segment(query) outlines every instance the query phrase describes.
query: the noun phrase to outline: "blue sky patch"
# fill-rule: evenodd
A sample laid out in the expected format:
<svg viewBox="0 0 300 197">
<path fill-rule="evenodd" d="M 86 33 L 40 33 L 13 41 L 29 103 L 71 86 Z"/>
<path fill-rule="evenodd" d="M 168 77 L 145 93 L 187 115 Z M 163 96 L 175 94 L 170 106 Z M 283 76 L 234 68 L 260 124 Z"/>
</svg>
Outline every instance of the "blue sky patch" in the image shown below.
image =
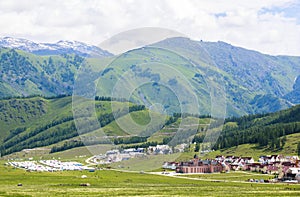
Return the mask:
<svg viewBox="0 0 300 197">
<path fill-rule="evenodd" d="M 299 23 L 300 25 L 300 1 L 298 1 L 294 3 L 289 5 L 289 6 L 280 7 L 264 8 L 260 10 L 259 14 L 272 13 L 272 14 L 283 13 L 284 16 L 288 18 L 292 18 L 296 19 L 298 25 Z"/>
</svg>

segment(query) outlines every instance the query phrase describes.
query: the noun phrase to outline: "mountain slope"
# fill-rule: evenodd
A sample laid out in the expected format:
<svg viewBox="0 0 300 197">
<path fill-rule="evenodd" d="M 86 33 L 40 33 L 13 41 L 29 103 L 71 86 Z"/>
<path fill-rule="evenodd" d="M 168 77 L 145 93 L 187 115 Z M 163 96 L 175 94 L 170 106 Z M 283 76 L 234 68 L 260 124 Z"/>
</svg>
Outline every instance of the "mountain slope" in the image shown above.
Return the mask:
<svg viewBox="0 0 300 197">
<path fill-rule="evenodd" d="M 214 121 L 207 117 L 184 117 L 184 121 L 180 116 L 172 117 L 165 116 L 156 112 L 152 113 L 142 105 L 136 105 L 132 103 L 115 101 L 111 101 L 107 98 L 103 99 L 99 98 L 94 103 L 90 100 L 77 104 L 80 109 L 91 111 L 90 106 L 85 105 L 88 103 L 95 105 L 96 118 L 101 126 L 91 124 L 89 116 L 78 117 L 74 120 L 72 98 L 71 96 L 57 98 L 47 99 L 41 97 L 23 98 L 15 98 L 0 100 L 0 147 L 1 155 L 5 155 L 27 149 L 42 147 L 51 148 L 52 152 L 56 152 L 69 149 L 80 146 L 89 145 L 104 144 L 112 146 L 121 144 L 125 146 L 133 146 L 139 144 L 143 146 L 150 145 L 155 145 L 159 143 L 169 143 L 172 137 L 174 136 L 176 145 L 184 142 L 188 143 L 198 131 L 200 136 L 206 130 L 209 122 Z M 78 128 L 88 128 L 88 130 L 78 130 Z M 176 140 L 181 135 L 186 137 Z M 114 103 L 114 108 L 112 108 L 112 102 Z M 131 124 L 132 120 L 136 124 Z M 152 124 L 147 124 L 152 120 Z M 199 121 L 199 125 L 195 124 Z"/>
<path fill-rule="evenodd" d="M 296 79 L 294 84 L 293 86 L 293 90 L 284 96 L 284 98 L 285 98 L 291 102 L 294 103 L 300 103 L 300 95 L 299 97 L 300 93 L 300 74 Z"/>
<path fill-rule="evenodd" d="M 32 148 L 51 145 L 75 137 L 79 135 L 76 128 L 73 116 L 72 105 L 72 97 L 67 97 L 48 99 L 37 97 L 25 98 L 21 99 L 15 98 L 4 100 L 0 100 L 0 140 L 2 155 L 23 150 L 21 149 Z M 103 127 L 115 121 L 112 111 L 110 101 L 95 101 L 95 108 L 99 122 Z M 138 112 L 145 110 L 144 106 L 138 106 L 130 103 L 113 101 L 117 104 L 116 112 L 117 111 L 121 113 L 129 104 L 129 112 Z M 121 130 L 112 130 L 104 129 L 104 133 L 109 136 L 125 136 L 129 134 Z M 87 101 L 85 103 L 81 103 L 83 110 Z M 91 125 L 84 125 L 84 126 L 88 127 Z M 128 112 L 124 112 L 125 116 Z"/>
<path fill-rule="evenodd" d="M 97 85 L 97 94 L 101 96 L 111 96 L 115 85 L 125 72 L 129 72 L 150 82 L 137 89 L 130 98 L 133 102 L 150 106 L 154 103 L 162 103 L 169 114 L 180 111 L 180 105 L 175 94 L 161 83 L 169 84 L 168 86 L 176 89 L 193 91 L 197 95 L 201 114 L 211 113 L 211 91 L 216 83 L 217 88 L 223 88 L 226 95 L 226 106 L 222 106 L 226 111 L 226 116 L 237 116 L 249 114 L 272 112 L 290 107 L 295 104 L 300 103 L 300 97 L 298 85 L 299 81 L 294 79 L 300 75 L 300 57 L 278 56 L 272 56 L 234 46 L 223 42 L 205 42 L 195 41 L 185 38 L 170 38 L 149 46 L 129 51 L 118 57 L 103 71 L 103 58 L 84 58 L 80 56 L 67 54 L 59 55 L 41 56 L 22 51 L 10 49 L 0 49 L 0 97 L 39 95 L 52 96 L 64 94 L 72 94 L 76 73 L 80 66 L 94 71 L 93 75 L 87 77 L 90 83 L 96 82 L 103 85 Z M 30 51 L 36 51 L 53 46 L 40 44 L 27 44 L 27 41 L 20 40 L 10 46 Z M 75 50 L 76 43 L 66 42 L 60 42 L 53 45 L 70 46 Z M 188 92 L 182 93 L 184 96 L 181 102 L 189 104 Z M 23 46 L 32 45 L 29 50 Z M 169 72 L 171 68 L 174 72 Z"/>
<path fill-rule="evenodd" d="M 0 83 L 1 97 L 37 95 L 53 96 L 63 94 L 71 94 L 74 81 L 74 75 L 78 67 L 80 66 L 84 59 L 80 56 L 74 55 L 46 56 L 38 56 L 22 51 L 17 51 L 13 49 L 0 49 Z"/>
<path fill-rule="evenodd" d="M 234 46 L 223 42 L 212 42 L 194 41 L 184 38 L 171 38 L 152 45 L 151 46 L 164 48 L 182 55 L 195 63 L 204 73 L 203 77 L 205 78 L 205 73 L 210 72 L 220 73 L 219 78 L 222 78 L 222 82 L 227 94 L 227 104 L 228 114 L 237 115 L 244 113 L 259 113 L 272 112 L 290 107 L 294 104 L 299 104 L 299 95 L 292 94 L 297 98 L 289 99 L 284 96 L 293 90 L 294 79 L 300 74 L 300 57 L 278 56 L 272 56 Z M 212 65 L 208 71 L 206 64 Z M 258 102 L 257 98 L 264 98 Z M 257 104 L 266 106 L 262 108 Z M 272 106 L 268 104 L 272 102 Z"/>
</svg>

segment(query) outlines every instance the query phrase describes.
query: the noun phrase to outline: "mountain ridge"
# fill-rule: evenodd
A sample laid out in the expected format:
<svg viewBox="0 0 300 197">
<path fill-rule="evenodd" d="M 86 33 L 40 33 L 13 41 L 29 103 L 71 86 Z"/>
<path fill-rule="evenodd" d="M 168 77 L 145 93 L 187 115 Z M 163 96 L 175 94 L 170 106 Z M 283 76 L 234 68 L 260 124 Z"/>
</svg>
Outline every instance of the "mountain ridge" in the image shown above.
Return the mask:
<svg viewBox="0 0 300 197">
<path fill-rule="evenodd" d="M 295 104 L 298 104 L 299 95 L 295 94 L 294 93 L 292 98 L 285 96 L 292 93 L 296 77 L 300 75 L 300 57 L 294 56 L 277 56 L 267 55 L 254 50 L 250 50 L 240 47 L 236 47 L 230 44 L 223 42 L 211 42 L 195 41 L 185 38 L 176 38 L 172 39 L 167 39 L 151 45 L 160 47 L 171 50 L 184 55 L 189 59 L 196 60 L 196 66 L 206 72 L 219 72 L 221 75 L 226 92 L 229 96 L 228 101 L 239 102 L 239 109 L 244 106 L 249 106 L 249 104 L 257 102 L 257 96 L 265 96 L 270 95 L 272 99 L 267 100 L 263 99 L 260 100 L 260 104 L 267 105 L 266 110 L 256 111 L 253 107 L 242 109 L 251 113 L 260 113 L 271 112 L 290 107 Z M 269 101 L 275 98 L 278 105 L 273 108 L 268 108 Z M 212 66 L 207 70 L 204 65 L 206 63 Z M 216 70 L 211 70 L 213 66 Z M 267 101 L 265 103 L 261 101 Z"/>
<path fill-rule="evenodd" d="M 95 78 L 99 74 L 105 78 L 105 87 L 99 87 L 101 92 L 108 94 L 98 96 L 111 96 L 110 91 L 118 77 L 127 70 L 148 78 L 156 83 L 163 79 L 161 73 L 152 71 L 145 71 L 134 68 L 134 64 L 149 63 L 162 63 L 170 65 L 186 75 L 201 96 L 202 101 L 203 113 L 207 115 L 210 103 L 209 92 L 204 78 L 209 74 L 215 82 L 223 86 L 227 95 L 227 116 L 272 112 L 290 107 L 300 103 L 300 97 L 298 84 L 300 80 L 295 80 L 300 74 L 300 57 L 288 56 L 273 56 L 235 46 L 224 42 L 207 42 L 191 40 L 187 38 L 179 37 L 175 38 L 169 38 L 147 46 L 129 51 L 118 57 L 115 62 L 103 73 L 101 59 L 85 57 L 77 54 L 73 55 L 64 53 L 57 55 L 49 55 L 45 56 L 15 49 L 0 49 L 0 87 L 1 97 L 38 95 L 49 96 L 54 96 L 62 94 L 71 95 L 75 80 L 75 76 L 80 66 L 91 66 L 87 69 L 96 69 Z M 145 98 L 153 98 L 155 94 L 150 93 L 157 90 L 157 95 L 165 95 L 166 91 L 153 84 L 143 93 Z M 75 46 L 76 43 L 68 41 L 59 41 L 60 45 Z M 169 102 L 165 104 L 171 107 L 174 103 Z M 170 81 L 171 86 L 177 84 Z M 90 75 L 89 80 L 94 80 Z M 109 91 L 102 90 L 103 88 Z"/>
<path fill-rule="evenodd" d="M 101 57 L 112 56 L 113 54 L 96 46 L 77 41 L 75 41 L 61 40 L 55 43 L 43 43 L 33 42 L 33 41 L 21 38 L 3 37 L 4 38 L 0 38 L 0 47 L 2 47 L 22 50 L 28 52 L 38 55 L 58 55 L 68 53 L 73 53 L 79 55 L 88 57 L 92 56 Z"/>
</svg>

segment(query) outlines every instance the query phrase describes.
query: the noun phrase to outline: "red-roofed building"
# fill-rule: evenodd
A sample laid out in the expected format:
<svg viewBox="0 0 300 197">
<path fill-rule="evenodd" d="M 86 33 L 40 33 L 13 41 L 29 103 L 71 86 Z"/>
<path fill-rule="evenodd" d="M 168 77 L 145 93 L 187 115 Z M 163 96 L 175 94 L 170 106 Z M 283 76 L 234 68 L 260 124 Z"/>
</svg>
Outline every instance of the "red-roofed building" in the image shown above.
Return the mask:
<svg viewBox="0 0 300 197">
<path fill-rule="evenodd" d="M 218 162 L 211 160 L 200 160 L 196 158 L 189 162 L 182 162 L 177 166 L 176 171 L 178 173 L 209 173 L 220 172 L 224 170 L 224 167 Z"/>
</svg>

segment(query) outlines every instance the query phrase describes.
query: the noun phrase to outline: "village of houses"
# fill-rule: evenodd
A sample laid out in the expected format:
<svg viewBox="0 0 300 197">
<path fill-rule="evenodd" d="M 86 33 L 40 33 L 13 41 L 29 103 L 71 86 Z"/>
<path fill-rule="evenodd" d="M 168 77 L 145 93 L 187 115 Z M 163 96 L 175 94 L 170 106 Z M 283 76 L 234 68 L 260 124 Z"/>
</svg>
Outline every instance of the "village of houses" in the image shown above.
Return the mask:
<svg viewBox="0 0 300 197">
<path fill-rule="evenodd" d="M 188 161 L 181 162 L 167 161 L 162 164 L 163 174 L 169 174 L 170 170 L 174 174 L 192 174 L 215 173 L 230 173 L 230 171 L 247 171 L 274 175 L 274 179 L 270 180 L 257 180 L 249 179 L 250 182 L 273 182 L 300 183 L 300 162 L 298 156 L 271 155 L 265 156 L 261 156 L 256 162 L 253 157 L 227 156 L 218 155 L 213 159 L 200 159 L 196 157 Z M 109 164 L 123 161 L 138 157 L 143 157 L 147 155 L 172 154 L 173 151 L 180 152 L 184 152 L 184 146 L 179 146 L 175 150 L 166 145 L 158 145 L 156 146 L 151 146 L 146 149 L 142 148 L 133 148 L 121 150 L 116 149 L 107 151 L 105 154 L 96 155 L 86 160 L 87 163 L 91 165 L 96 164 Z M 57 160 L 41 160 L 39 161 L 10 161 L 6 164 L 17 168 L 21 168 L 30 171 L 47 171 L 51 172 L 55 171 L 72 170 L 87 170 L 91 172 L 97 169 L 77 162 L 64 162 Z"/>
<path fill-rule="evenodd" d="M 231 171 L 245 171 L 261 173 L 274 175 L 274 179 L 270 180 L 255 180 L 249 179 L 250 182 L 279 182 L 296 183 L 300 183 L 300 167 L 299 160 L 298 156 L 269 155 L 271 156 L 261 156 L 258 161 L 254 161 L 253 157 L 223 156 L 218 156 L 214 159 L 208 159 L 202 160 L 197 157 L 189 161 L 185 162 L 166 162 L 162 165 L 164 169 L 170 169 L 175 170 L 176 173 L 185 173 L 189 174 L 202 173 L 228 173 Z"/>
</svg>

